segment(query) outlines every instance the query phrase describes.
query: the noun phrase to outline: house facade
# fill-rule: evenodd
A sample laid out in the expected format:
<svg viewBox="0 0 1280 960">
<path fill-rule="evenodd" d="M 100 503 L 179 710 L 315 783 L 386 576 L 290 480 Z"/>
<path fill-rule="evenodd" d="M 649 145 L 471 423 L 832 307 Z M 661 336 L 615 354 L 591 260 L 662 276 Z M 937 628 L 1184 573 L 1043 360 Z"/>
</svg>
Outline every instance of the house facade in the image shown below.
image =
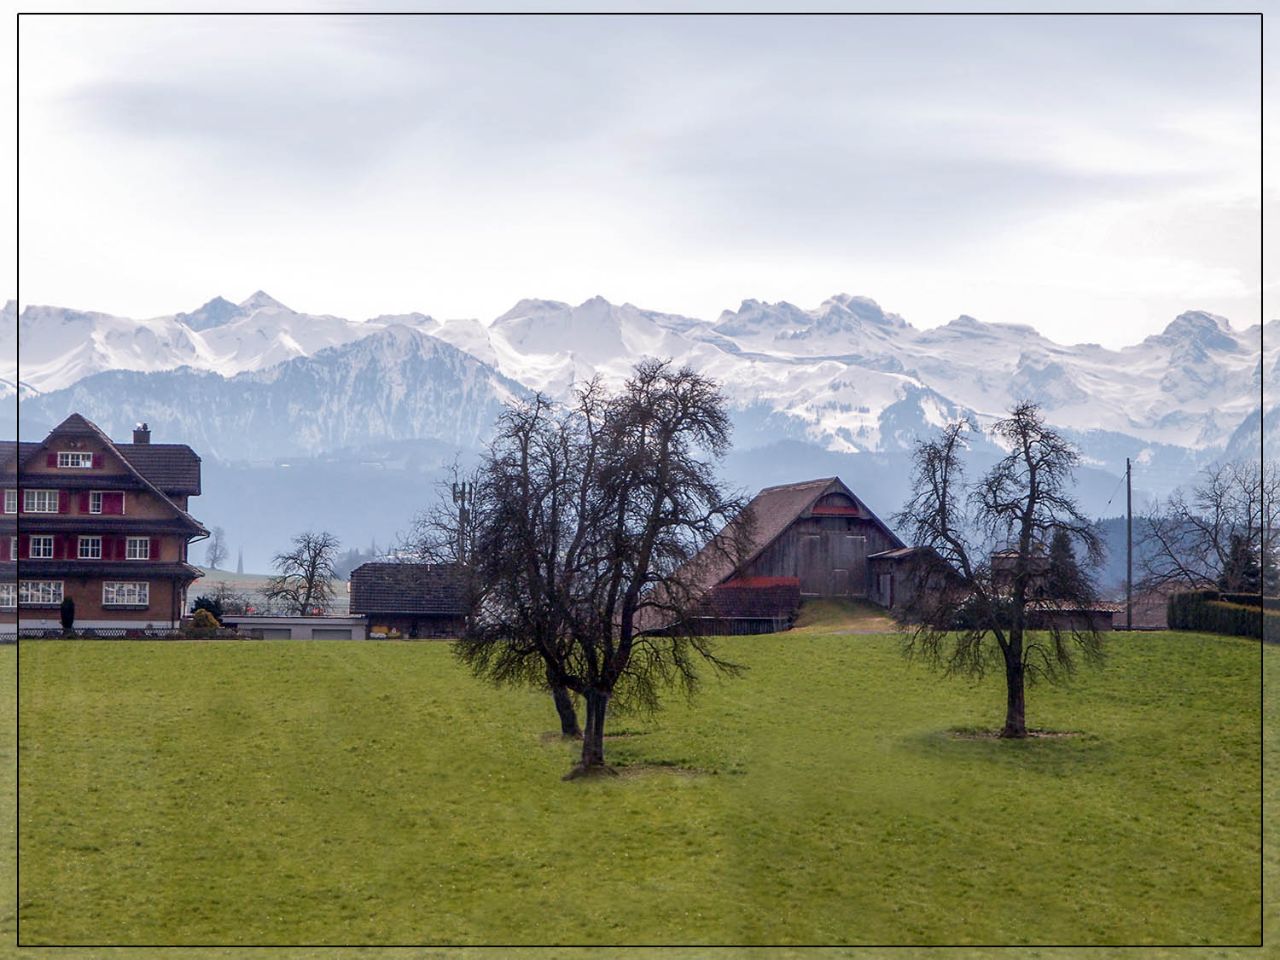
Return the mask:
<svg viewBox="0 0 1280 960">
<path fill-rule="evenodd" d="M 114 442 L 93 423 L 74 413 L 52 431 L 42 442 L 0 443 L 0 486 L 3 490 L 3 512 L 0 516 L 0 628 L 53 629 L 61 627 L 60 608 L 65 597 L 74 601 L 76 629 L 177 627 L 186 605 L 188 587 L 203 572 L 188 562 L 188 545 L 209 533 L 187 510 L 189 498 L 200 494 L 200 458 L 184 444 L 152 444 L 145 423 L 135 430 L 132 443 Z"/>
</svg>

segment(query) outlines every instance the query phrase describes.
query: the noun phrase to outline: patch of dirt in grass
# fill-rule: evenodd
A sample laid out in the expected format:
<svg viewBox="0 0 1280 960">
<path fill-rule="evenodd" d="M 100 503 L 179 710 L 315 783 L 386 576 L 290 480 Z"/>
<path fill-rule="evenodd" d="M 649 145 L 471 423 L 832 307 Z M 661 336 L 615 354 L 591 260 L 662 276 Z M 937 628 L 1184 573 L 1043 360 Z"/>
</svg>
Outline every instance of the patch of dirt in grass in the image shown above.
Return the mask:
<svg viewBox="0 0 1280 960">
<path fill-rule="evenodd" d="M 958 727 L 947 730 L 947 735 L 954 739 L 969 740 L 995 740 L 1000 739 L 1001 729 L 974 728 L 970 727 Z M 1066 731 L 1035 729 L 1028 729 L 1027 739 L 1067 739 L 1087 736 L 1083 731 Z"/>
<path fill-rule="evenodd" d="M 543 743 L 561 743 L 580 742 L 580 738 L 565 736 L 558 731 L 546 731 L 539 735 L 539 740 Z M 623 740 L 648 735 L 649 731 L 633 731 L 624 730 L 614 733 L 607 733 L 604 737 L 604 741 Z"/>
<path fill-rule="evenodd" d="M 558 731 L 546 731 L 539 735 L 540 742 L 544 743 L 563 743 L 580 742 L 579 738 L 567 736 Z"/>
</svg>

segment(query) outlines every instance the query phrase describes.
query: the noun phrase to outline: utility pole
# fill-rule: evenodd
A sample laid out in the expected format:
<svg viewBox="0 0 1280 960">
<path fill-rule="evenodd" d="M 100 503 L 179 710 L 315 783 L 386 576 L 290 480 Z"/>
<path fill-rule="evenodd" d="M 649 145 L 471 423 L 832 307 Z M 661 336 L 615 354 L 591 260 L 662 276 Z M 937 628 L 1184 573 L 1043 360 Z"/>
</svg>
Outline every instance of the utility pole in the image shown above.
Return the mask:
<svg viewBox="0 0 1280 960">
<path fill-rule="evenodd" d="M 452 484 L 452 494 L 454 502 L 458 509 L 458 560 L 461 564 L 467 561 L 467 534 L 469 518 L 469 509 L 468 496 L 474 497 L 474 485 L 469 486 L 467 481 Z"/>
<path fill-rule="evenodd" d="M 1126 602 L 1126 629 L 1132 631 L 1133 604 L 1132 593 L 1133 560 L 1132 551 L 1132 499 L 1131 476 L 1131 460 L 1126 457 L 1126 494 L 1127 508 L 1126 512 L 1127 528 L 1127 551 Z"/>
</svg>

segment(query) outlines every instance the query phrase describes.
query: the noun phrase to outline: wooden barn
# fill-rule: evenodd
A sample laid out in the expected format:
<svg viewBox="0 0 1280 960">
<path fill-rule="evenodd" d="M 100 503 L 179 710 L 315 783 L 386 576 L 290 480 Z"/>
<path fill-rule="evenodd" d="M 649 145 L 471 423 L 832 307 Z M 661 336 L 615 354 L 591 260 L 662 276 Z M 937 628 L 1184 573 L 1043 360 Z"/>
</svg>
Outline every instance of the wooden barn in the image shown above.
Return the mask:
<svg viewBox="0 0 1280 960">
<path fill-rule="evenodd" d="M 466 612 L 463 577 L 455 565 L 399 562 L 367 562 L 353 569 L 350 580 L 350 612 L 367 616 L 370 629 L 381 627 L 393 630 L 408 638 L 455 637 L 464 630 Z"/>
<path fill-rule="evenodd" d="M 792 623 L 802 598 L 844 598 L 869 600 L 888 605 L 879 581 L 873 579 L 871 558 L 904 548 L 904 544 L 837 476 L 766 488 L 758 493 L 746 509 L 751 521 L 734 521 L 722 536 L 734 536 L 736 523 L 749 522 L 749 545 L 738 565 L 716 551 L 706 550 L 693 562 L 703 568 L 699 575 L 707 591 L 699 627 L 707 633 L 742 633 L 784 629 Z"/>
</svg>

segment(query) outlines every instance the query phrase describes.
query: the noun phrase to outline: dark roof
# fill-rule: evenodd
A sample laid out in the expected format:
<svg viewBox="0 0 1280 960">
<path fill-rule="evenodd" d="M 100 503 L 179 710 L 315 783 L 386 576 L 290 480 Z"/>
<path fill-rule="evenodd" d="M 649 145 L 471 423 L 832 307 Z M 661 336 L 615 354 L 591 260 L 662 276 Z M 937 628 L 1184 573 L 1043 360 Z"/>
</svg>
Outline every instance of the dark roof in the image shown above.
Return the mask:
<svg viewBox="0 0 1280 960">
<path fill-rule="evenodd" d="M 78 413 L 73 413 L 51 431 L 42 443 L 23 442 L 19 444 L 9 441 L 2 450 L 8 455 L 9 460 L 0 460 L 0 468 L 7 468 L 17 452 L 16 464 L 18 471 L 55 436 L 86 436 L 97 439 L 108 449 L 115 451 L 131 474 L 147 488 L 167 503 L 194 527 L 196 533 L 208 536 L 208 531 L 184 509 L 170 499 L 170 495 L 198 495 L 200 491 L 200 459 L 188 446 L 181 444 L 153 444 L 115 443 L 101 429 Z"/>
<path fill-rule="evenodd" d="M 23 461 L 42 445 L 40 443 L 30 442 L 7 441 L 0 441 L 0 472 L 16 472 L 16 464 Z"/>
<path fill-rule="evenodd" d="M 868 555 L 867 560 L 878 559 L 890 559 L 894 560 L 906 558 L 926 548 L 914 547 L 900 547 L 882 551 Z"/>
<path fill-rule="evenodd" d="M 190 447 L 184 444 L 154 444 L 116 443 L 115 447 L 131 465 L 149 481 L 167 493 L 174 494 L 199 495 L 201 491 L 201 460 Z"/>
<path fill-rule="evenodd" d="M 460 568 L 452 564 L 432 564 L 397 562 L 368 562 L 354 569 L 351 575 L 350 612 L 368 614 L 428 614 L 462 616 L 465 612 L 465 582 Z"/>
<path fill-rule="evenodd" d="M 171 577 L 184 581 L 193 581 L 203 576 L 204 570 L 182 561 L 162 562 L 113 561 L 64 559 L 8 562 L 0 562 L 0 581 L 12 581 L 20 566 L 24 578 L 35 578 L 75 576 L 94 577 L 117 577 L 130 580 L 149 581 Z"/>
</svg>

